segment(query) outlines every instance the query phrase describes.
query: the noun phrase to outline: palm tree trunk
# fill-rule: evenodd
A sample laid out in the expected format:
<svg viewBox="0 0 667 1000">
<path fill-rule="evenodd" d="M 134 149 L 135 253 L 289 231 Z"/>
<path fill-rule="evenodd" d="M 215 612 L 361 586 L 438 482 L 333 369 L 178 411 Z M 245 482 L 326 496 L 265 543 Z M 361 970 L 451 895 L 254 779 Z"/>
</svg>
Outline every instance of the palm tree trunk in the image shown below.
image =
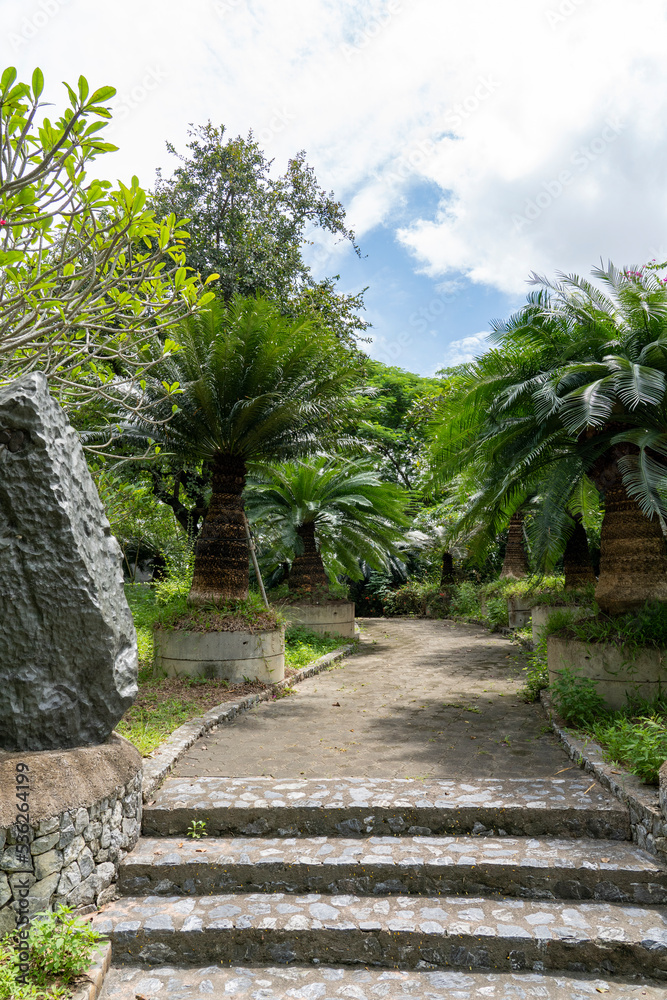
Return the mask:
<svg viewBox="0 0 667 1000">
<path fill-rule="evenodd" d="M 440 585 L 445 586 L 455 583 L 453 557 L 451 553 L 447 551 L 443 552 Z"/>
<path fill-rule="evenodd" d="M 249 568 L 249 557 L 243 513 L 244 509 L 242 494 L 245 485 L 246 465 L 242 458 L 229 454 L 217 454 L 213 459 L 212 494 L 210 504 L 196 542 L 193 581 L 188 599 L 191 604 L 202 604 L 208 602 L 220 603 L 229 600 L 242 600 L 248 598 Z"/>
<path fill-rule="evenodd" d="M 522 513 L 515 513 L 511 518 L 509 523 L 507 545 L 502 569 L 499 578 L 512 578 L 519 579 L 525 577 L 529 571 L 524 542 L 523 517 Z"/>
<path fill-rule="evenodd" d="M 565 578 L 565 590 L 571 590 L 582 589 L 596 580 L 590 558 L 588 542 L 581 515 L 577 514 L 575 518 L 575 528 L 566 545 L 563 558 L 563 566 Z"/>
<path fill-rule="evenodd" d="M 295 557 L 289 576 L 288 585 L 290 591 L 302 590 L 310 592 L 314 589 L 328 590 L 329 583 L 323 563 L 315 541 L 315 523 L 311 521 L 298 526 L 297 532 L 303 544 L 303 552 Z"/>
<path fill-rule="evenodd" d="M 596 600 L 601 610 L 609 614 L 621 613 L 641 606 L 648 600 L 667 602 L 667 557 L 662 529 L 657 518 L 649 519 L 642 512 L 633 498 L 629 497 L 621 480 L 619 476 L 605 491 L 605 510 L 601 535 L 600 574 L 595 594 Z"/>
</svg>

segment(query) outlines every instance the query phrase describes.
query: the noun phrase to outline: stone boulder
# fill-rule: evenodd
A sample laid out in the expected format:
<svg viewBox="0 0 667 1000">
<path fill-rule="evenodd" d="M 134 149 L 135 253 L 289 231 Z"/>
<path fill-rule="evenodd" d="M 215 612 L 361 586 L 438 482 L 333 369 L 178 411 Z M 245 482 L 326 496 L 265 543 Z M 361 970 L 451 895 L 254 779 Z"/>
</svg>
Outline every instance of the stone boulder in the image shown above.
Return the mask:
<svg viewBox="0 0 667 1000">
<path fill-rule="evenodd" d="M 12 751 L 39 751 L 98 744 L 106 740 L 137 694 L 137 646 L 132 617 L 124 595 L 120 548 L 112 535 L 78 438 L 59 405 L 49 394 L 45 376 L 34 372 L 0 389 L 0 719 L 0 748 Z"/>
</svg>

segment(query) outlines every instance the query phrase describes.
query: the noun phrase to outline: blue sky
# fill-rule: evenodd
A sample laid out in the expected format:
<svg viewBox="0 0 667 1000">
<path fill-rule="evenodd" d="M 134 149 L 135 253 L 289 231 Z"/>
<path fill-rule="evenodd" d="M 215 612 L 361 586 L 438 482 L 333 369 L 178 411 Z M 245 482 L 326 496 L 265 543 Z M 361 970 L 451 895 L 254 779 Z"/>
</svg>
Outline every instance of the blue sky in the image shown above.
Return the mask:
<svg viewBox="0 0 667 1000">
<path fill-rule="evenodd" d="M 46 98 L 63 108 L 63 79 L 74 83 L 81 72 L 95 86 L 111 83 L 118 90 L 107 135 L 121 149 L 96 163 L 98 176 L 127 180 L 134 174 L 150 187 L 157 167 L 172 168 L 164 140 L 184 150 L 189 123 L 224 123 L 232 135 L 254 133 L 279 172 L 303 148 L 322 186 L 342 201 L 365 257 L 361 260 L 322 239 L 312 250 L 317 273 L 341 274 L 341 288 L 355 292 L 366 284 L 372 355 L 425 375 L 482 351 L 491 318 L 506 316 L 524 300 L 529 273 L 588 272 L 602 257 L 624 266 L 667 255 L 667 5 L 655 0 L 466 0 L 205 0 L 114 0 L 112 5 L 82 0 L 2 0 L 3 30 L 0 47 L 3 65 L 16 65 L 25 80 L 38 64 L 46 74 Z"/>
<path fill-rule="evenodd" d="M 521 304 L 524 296 L 505 293 L 489 286 L 476 286 L 462 274 L 455 274 L 445 283 L 419 272 L 413 255 L 396 237 L 396 221 L 379 225 L 366 232 L 360 242 L 361 258 L 350 248 L 336 261 L 336 273 L 340 273 L 339 287 L 348 293 L 365 289 L 366 317 L 373 325 L 366 334 L 373 340 L 366 348 L 372 356 L 386 364 L 401 367 L 425 375 L 432 375 L 440 368 L 467 360 L 475 353 L 484 349 L 490 319 L 508 315 Z M 409 218 L 414 214 L 426 218 L 436 211 L 438 198 L 431 186 L 417 184 L 401 214 Z M 314 270 L 320 277 L 328 269 L 316 266 Z"/>
</svg>

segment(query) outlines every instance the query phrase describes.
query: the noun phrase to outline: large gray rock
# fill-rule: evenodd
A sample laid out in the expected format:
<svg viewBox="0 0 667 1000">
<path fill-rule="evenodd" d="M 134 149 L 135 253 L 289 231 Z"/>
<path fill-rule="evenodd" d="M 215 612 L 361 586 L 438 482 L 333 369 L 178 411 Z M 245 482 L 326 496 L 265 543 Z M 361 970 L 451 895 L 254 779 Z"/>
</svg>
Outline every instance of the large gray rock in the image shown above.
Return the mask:
<svg viewBox="0 0 667 1000">
<path fill-rule="evenodd" d="M 123 590 L 120 549 L 110 530 L 78 438 L 59 405 L 49 395 L 46 378 L 36 372 L 0 389 L 0 747 L 6 750 L 37 751 L 103 743 L 137 694 L 137 654 L 135 630 Z"/>
</svg>

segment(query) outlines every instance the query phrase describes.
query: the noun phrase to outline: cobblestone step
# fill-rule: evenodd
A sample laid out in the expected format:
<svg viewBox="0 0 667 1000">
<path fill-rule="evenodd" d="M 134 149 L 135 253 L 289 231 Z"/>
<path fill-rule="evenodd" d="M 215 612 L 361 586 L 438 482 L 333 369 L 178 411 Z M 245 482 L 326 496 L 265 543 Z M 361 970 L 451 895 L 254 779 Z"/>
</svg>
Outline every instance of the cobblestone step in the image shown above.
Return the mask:
<svg viewBox="0 0 667 1000">
<path fill-rule="evenodd" d="M 426 894 L 504 895 L 538 899 L 589 899 L 646 904 L 667 903 L 667 870 L 652 857 L 627 842 L 577 839 L 491 838 L 473 836 L 449 837 L 391 837 L 357 838 L 209 838 L 198 840 L 171 838 L 143 838 L 121 864 L 118 886 L 123 895 L 202 895 L 224 892 L 354 893 L 363 895 Z"/>
<path fill-rule="evenodd" d="M 108 905 L 93 918 L 93 927 L 110 936 L 115 963 L 207 965 L 213 963 L 260 965 L 297 963 L 358 964 L 409 969 L 427 964 L 472 970 L 527 971 L 571 970 L 612 976 L 635 975 L 667 979 L 667 916 L 660 909 L 596 902 L 574 903 L 509 899 L 502 900 L 462 897 L 376 897 L 304 895 L 270 894 L 230 894 L 201 897 L 126 897 Z"/>
<path fill-rule="evenodd" d="M 153 836 L 184 835 L 193 819 L 205 821 L 209 835 L 277 836 L 300 836 L 435 835 L 475 833 L 504 833 L 515 836 L 588 837 L 619 840 L 630 839 L 628 810 L 595 781 L 577 771 L 547 779 L 487 779 L 475 783 L 440 780 L 346 778 L 277 780 L 269 778 L 169 778 L 152 801 L 144 808 L 143 833 Z"/>
<path fill-rule="evenodd" d="M 114 969 L 108 977 L 100 1000 L 134 1000 L 138 996 L 151 1000 L 190 1000 L 194 997 L 235 998 L 242 1000 L 593 1000 L 606 996 L 613 1000 L 665 1000 L 665 986 L 658 983 L 648 984 L 645 980 L 624 982 L 595 976 L 518 973 L 473 973 L 448 970 L 426 971 L 291 966 L 261 968 L 208 966 L 203 968 L 161 967 L 148 970 L 126 967 Z"/>
</svg>

